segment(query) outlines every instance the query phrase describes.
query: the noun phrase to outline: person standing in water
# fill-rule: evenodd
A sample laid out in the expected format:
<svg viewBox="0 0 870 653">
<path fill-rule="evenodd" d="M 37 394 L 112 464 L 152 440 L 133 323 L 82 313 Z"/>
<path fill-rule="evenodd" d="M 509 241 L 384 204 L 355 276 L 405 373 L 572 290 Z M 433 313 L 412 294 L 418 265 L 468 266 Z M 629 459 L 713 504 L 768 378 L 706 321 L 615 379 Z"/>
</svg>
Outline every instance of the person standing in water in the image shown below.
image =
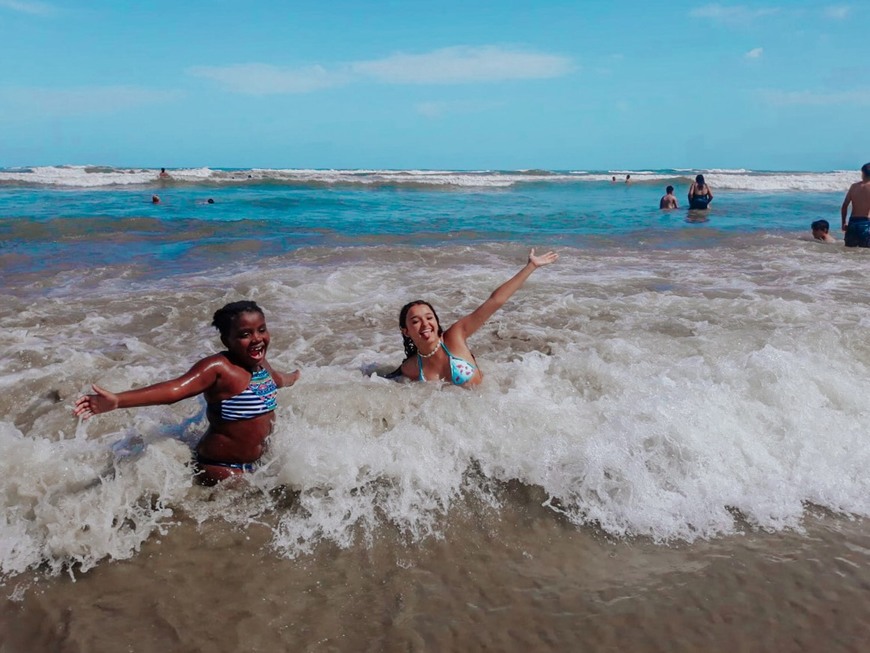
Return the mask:
<svg viewBox="0 0 870 653">
<path fill-rule="evenodd" d="M 79 397 L 74 408 L 74 414 L 85 419 L 116 409 L 168 404 L 203 394 L 207 403 L 208 428 L 196 446 L 195 461 L 201 472 L 200 480 L 207 485 L 254 470 L 266 447 L 266 440 L 273 428 L 278 388 L 291 386 L 301 377 L 298 370 L 289 374 L 277 371 L 265 360 L 270 338 L 262 309 L 253 301 L 237 301 L 224 306 L 214 314 L 212 325 L 219 329 L 221 341 L 228 350 L 203 358 L 180 377 L 142 388 L 115 393 L 96 385 L 92 386 L 94 393 Z"/>
<path fill-rule="evenodd" d="M 845 233 L 845 247 L 860 247 L 865 248 L 870 247 L 870 161 L 861 167 L 862 180 L 851 185 L 844 199 L 841 209 L 841 223 L 842 229 Z M 852 209 L 851 216 L 847 222 L 847 215 L 850 204 Z"/>
<path fill-rule="evenodd" d="M 555 262 L 559 256 L 552 251 L 537 257 L 533 248 L 529 253 L 527 264 L 515 275 L 496 289 L 485 302 L 470 314 L 462 318 L 444 331 L 434 308 L 425 300 L 415 300 L 405 305 L 400 311 L 399 320 L 406 358 L 398 369 L 388 376 L 392 378 L 404 377 L 414 381 L 440 380 L 448 381 L 454 385 L 475 386 L 482 381 L 483 375 L 467 344 L 467 339 L 477 331 L 524 283 L 529 276 L 538 268 Z"/>
<path fill-rule="evenodd" d="M 709 203 L 713 200 L 713 195 L 702 174 L 698 174 L 688 193 L 689 208 L 696 210 L 707 210 Z"/>
</svg>

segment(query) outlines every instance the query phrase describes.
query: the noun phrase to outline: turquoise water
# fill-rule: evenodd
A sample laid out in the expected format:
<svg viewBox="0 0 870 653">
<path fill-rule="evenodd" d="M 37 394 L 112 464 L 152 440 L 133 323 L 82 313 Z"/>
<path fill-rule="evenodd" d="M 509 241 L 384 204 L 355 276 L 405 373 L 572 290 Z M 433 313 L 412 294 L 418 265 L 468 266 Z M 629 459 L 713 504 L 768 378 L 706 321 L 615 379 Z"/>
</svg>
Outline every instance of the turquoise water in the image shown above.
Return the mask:
<svg viewBox="0 0 870 653">
<path fill-rule="evenodd" d="M 534 181 L 502 187 L 469 188 L 450 185 L 437 186 L 288 184 L 271 181 L 238 185 L 188 184 L 158 184 L 130 187 L 68 188 L 3 185 L 0 189 L 0 233 L 5 274 L 45 271 L 129 263 L 160 263 L 162 274 L 206 268 L 236 249 L 267 257 L 304 247 L 340 247 L 381 244 L 404 245 L 544 241 L 552 246 L 585 248 L 639 246 L 658 248 L 720 246 L 734 237 L 749 234 L 806 232 L 811 221 L 825 217 L 836 227 L 840 193 L 818 191 L 786 192 L 716 189 L 712 208 L 704 213 L 686 210 L 660 211 L 657 207 L 666 183 L 660 179 L 630 184 L 593 181 L 578 183 Z M 675 191 L 680 202 L 685 204 L 685 185 Z M 151 193 L 158 193 L 162 203 L 151 204 Z"/>
</svg>

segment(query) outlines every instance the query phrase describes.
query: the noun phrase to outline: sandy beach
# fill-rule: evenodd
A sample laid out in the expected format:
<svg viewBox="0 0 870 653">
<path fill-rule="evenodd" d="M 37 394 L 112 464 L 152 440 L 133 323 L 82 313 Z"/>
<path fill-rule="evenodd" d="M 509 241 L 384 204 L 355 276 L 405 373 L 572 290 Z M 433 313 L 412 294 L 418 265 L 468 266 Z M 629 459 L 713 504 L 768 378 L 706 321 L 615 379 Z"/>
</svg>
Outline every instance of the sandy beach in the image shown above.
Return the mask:
<svg viewBox="0 0 870 653">
<path fill-rule="evenodd" d="M 576 529 L 539 504 L 546 498 L 540 491 L 516 485 L 499 489 L 500 510 L 471 501 L 456 510 L 442 537 L 409 544 L 390 531 L 345 550 L 325 545 L 314 554 L 292 560 L 276 557 L 269 547 L 269 524 L 239 530 L 223 522 L 183 523 L 166 536 L 151 539 L 134 559 L 105 564 L 73 580 L 66 576 L 50 579 L 27 575 L 6 583 L 4 590 L 22 596 L 17 600 L 5 599 L 0 618 L 0 652 L 53 651 L 60 653 L 318 651 L 536 651 L 731 652 L 864 651 L 870 629 L 870 532 L 865 523 L 818 515 L 806 518 L 806 532 L 748 533 L 691 545 L 662 545 L 639 539 L 618 542 L 593 529 Z"/>
</svg>

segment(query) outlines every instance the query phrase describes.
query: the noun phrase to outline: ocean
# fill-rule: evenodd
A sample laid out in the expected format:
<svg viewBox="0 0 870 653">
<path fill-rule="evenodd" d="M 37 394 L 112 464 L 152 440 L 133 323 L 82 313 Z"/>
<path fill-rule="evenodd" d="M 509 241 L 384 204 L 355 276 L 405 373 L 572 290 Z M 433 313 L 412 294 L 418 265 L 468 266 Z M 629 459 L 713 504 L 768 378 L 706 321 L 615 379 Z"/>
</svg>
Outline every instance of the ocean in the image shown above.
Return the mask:
<svg viewBox="0 0 870 653">
<path fill-rule="evenodd" d="M 870 630 L 870 447 L 866 444 L 870 413 L 861 391 L 870 371 L 868 253 L 842 247 L 838 217 L 843 194 L 859 173 L 726 170 L 555 171 L 171 170 L 163 181 L 153 169 L 59 166 L 0 170 L 0 501 L 1 651 L 420 651 L 535 650 L 732 651 L 863 650 Z M 277 369 L 302 371 L 300 382 L 280 392 L 277 423 L 262 467 L 235 487 L 204 488 L 194 483 L 189 450 L 205 428 L 203 401 L 117 411 L 79 423 L 70 412 L 75 399 L 94 383 L 119 391 L 171 378 L 221 347 L 210 317 L 223 304 L 245 297 L 262 305 L 273 337 L 268 358 Z M 486 378 L 479 388 L 395 383 L 378 376 L 402 362 L 398 309 L 413 298 L 431 300 L 446 326 L 471 311 L 524 264 L 530 247 L 559 252 L 559 262 L 539 270 L 469 342 Z M 708 212 L 657 209 L 668 183 L 684 206 L 688 184 L 700 171 L 716 195 Z M 837 244 L 812 242 L 808 225 L 821 217 L 830 221 Z"/>
</svg>

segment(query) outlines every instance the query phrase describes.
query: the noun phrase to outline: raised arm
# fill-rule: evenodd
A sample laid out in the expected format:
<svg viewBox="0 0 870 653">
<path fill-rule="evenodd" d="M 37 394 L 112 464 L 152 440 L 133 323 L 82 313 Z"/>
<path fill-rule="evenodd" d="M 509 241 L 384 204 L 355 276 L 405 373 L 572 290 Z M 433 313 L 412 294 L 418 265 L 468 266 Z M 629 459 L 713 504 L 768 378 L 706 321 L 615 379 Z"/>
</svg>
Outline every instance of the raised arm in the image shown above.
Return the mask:
<svg viewBox="0 0 870 653">
<path fill-rule="evenodd" d="M 84 395 L 77 400 L 73 411 L 75 415 L 87 419 L 92 416 L 119 408 L 127 408 L 175 403 L 179 401 L 202 393 L 215 384 L 225 363 L 223 355 L 215 355 L 199 361 L 187 372 L 178 378 L 141 388 L 118 393 L 114 393 L 96 385 L 92 386 L 95 394 Z"/>
<path fill-rule="evenodd" d="M 465 340 L 480 328 L 524 283 L 529 276 L 538 268 L 556 261 L 559 256 L 553 252 L 548 252 L 540 256 L 535 256 L 535 250 L 531 249 L 527 264 L 515 275 L 496 289 L 485 302 L 472 313 L 456 322 L 450 329 L 458 334 Z"/>
</svg>

